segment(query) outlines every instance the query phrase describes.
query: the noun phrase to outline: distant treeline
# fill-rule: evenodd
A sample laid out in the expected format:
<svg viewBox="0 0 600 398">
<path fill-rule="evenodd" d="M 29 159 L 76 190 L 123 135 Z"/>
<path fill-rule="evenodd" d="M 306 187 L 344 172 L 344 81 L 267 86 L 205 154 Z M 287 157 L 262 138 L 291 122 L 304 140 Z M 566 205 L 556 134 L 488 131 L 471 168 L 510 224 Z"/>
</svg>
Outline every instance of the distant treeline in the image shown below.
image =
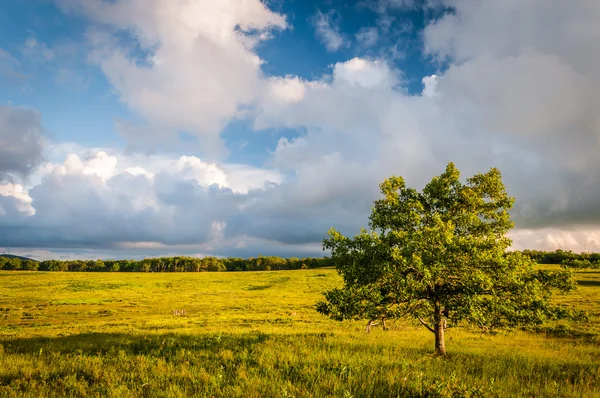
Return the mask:
<svg viewBox="0 0 600 398">
<path fill-rule="evenodd" d="M 328 267 L 332 265 L 329 257 L 319 258 L 284 258 L 272 256 L 261 256 L 254 258 L 226 258 L 206 257 L 202 258 L 188 257 L 173 257 L 151 258 L 140 260 L 48 260 L 39 262 L 8 257 L 0 257 L 0 270 L 65 271 L 94 272 L 197 272 L 210 271 L 214 272 L 225 271 L 253 271 L 286 270 Z"/>
<path fill-rule="evenodd" d="M 206 257 L 202 258 L 188 257 L 173 257 L 151 258 L 140 260 L 48 260 L 39 262 L 12 257 L 0 257 L 0 270 L 9 270 L 105 272 L 162 272 L 245 271 L 290 270 L 335 266 L 328 257 L 318 258 L 284 258 L 273 256 L 260 256 L 246 259 L 240 258 L 226 258 Z M 522 253 L 540 264 L 560 264 L 567 268 L 581 269 L 586 268 L 593 268 L 600 269 L 600 253 L 576 253 L 569 251 L 558 250 L 550 252 L 531 250 L 523 250 Z"/>
<path fill-rule="evenodd" d="M 540 264 L 560 264 L 564 267 L 578 269 L 591 268 L 600 269 L 600 253 L 591 253 L 585 252 L 579 253 L 575 253 L 571 251 L 564 251 L 560 249 L 552 252 L 532 250 L 524 250 L 521 252 Z"/>
</svg>

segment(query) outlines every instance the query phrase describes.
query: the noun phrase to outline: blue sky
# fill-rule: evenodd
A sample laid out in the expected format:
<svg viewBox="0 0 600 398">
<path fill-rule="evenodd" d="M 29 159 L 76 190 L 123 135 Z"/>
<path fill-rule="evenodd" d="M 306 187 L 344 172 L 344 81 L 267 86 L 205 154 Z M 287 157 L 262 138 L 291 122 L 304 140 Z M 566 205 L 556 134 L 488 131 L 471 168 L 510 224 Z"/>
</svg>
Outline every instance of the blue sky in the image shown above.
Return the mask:
<svg viewBox="0 0 600 398">
<path fill-rule="evenodd" d="M 466 175 L 499 166 L 511 193 L 516 196 L 514 248 L 600 250 L 596 185 L 600 128 L 597 114 L 600 58 L 593 49 L 600 38 L 600 7 L 593 0 L 579 0 L 572 6 L 539 0 L 524 3 L 489 0 L 473 3 L 462 0 L 285 1 L 131 0 L 6 0 L 0 8 L 0 144 L 0 246 L 38 257 L 69 256 L 135 257 L 164 254 L 217 255 L 322 255 L 320 240 L 331 225 L 351 234 L 365 224 L 380 181 L 393 173 L 419 187 L 453 160 Z"/>
</svg>

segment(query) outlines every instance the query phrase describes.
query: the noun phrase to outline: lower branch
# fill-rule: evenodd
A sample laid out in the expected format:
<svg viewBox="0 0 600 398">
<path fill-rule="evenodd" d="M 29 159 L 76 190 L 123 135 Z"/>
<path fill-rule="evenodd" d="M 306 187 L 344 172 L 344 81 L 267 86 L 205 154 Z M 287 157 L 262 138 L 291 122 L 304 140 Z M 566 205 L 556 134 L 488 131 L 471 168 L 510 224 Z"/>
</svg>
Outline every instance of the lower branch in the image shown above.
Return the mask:
<svg viewBox="0 0 600 398">
<path fill-rule="evenodd" d="M 418 319 L 422 325 L 426 327 L 430 332 L 435 333 L 435 330 L 431 327 L 420 317 L 418 317 Z"/>
<path fill-rule="evenodd" d="M 369 320 L 366 326 L 365 331 L 366 333 L 370 333 L 371 327 L 374 326 L 378 325 L 380 323 L 373 321 L 375 320 Z"/>
</svg>

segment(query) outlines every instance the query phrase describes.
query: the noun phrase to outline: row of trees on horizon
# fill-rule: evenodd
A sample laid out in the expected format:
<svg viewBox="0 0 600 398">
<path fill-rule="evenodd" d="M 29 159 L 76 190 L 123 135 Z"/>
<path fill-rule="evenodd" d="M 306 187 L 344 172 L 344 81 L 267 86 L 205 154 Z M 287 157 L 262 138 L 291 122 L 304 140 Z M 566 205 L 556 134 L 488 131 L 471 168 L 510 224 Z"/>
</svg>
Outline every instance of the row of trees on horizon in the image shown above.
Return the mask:
<svg viewBox="0 0 600 398">
<path fill-rule="evenodd" d="M 588 252 L 577 253 L 570 251 L 564 251 L 560 249 L 553 251 L 523 250 L 522 253 L 540 264 L 560 264 L 567 268 L 573 268 L 578 269 L 591 268 L 600 269 L 600 253 Z"/>
<path fill-rule="evenodd" d="M 0 257 L 0 270 L 61 271 L 88 272 L 196 272 L 251 271 L 288 270 L 329 267 L 334 265 L 329 257 L 315 258 L 285 258 L 274 256 L 263 256 L 244 258 L 228 258 L 206 257 L 202 258 L 178 256 L 174 257 L 149 258 L 140 260 L 47 260 L 39 262 L 32 260 L 26 260 L 15 257 Z M 540 264 L 562 264 L 565 268 L 582 269 L 591 268 L 600 270 L 600 253 L 578 253 L 560 250 L 553 251 L 525 250 L 521 252 Z"/>
<path fill-rule="evenodd" d="M 318 268 L 332 266 L 331 261 L 328 257 L 318 258 L 284 258 L 273 256 L 261 256 L 245 259 L 241 258 L 191 257 L 178 256 L 174 257 L 149 258 L 140 260 L 47 260 L 39 262 L 32 260 L 25 260 L 15 257 L 0 257 L 0 270 L 60 271 L 89 272 L 193 272 L 254 271 L 287 270 Z"/>
</svg>

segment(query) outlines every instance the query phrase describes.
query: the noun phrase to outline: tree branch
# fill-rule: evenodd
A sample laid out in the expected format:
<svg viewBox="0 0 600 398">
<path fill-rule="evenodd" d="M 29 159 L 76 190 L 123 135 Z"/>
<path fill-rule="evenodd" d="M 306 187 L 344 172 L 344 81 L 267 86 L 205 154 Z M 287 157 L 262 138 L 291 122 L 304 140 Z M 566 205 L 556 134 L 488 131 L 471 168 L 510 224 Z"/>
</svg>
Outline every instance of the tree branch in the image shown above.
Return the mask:
<svg viewBox="0 0 600 398">
<path fill-rule="evenodd" d="M 422 325 L 426 327 L 430 332 L 435 333 L 434 329 L 429 326 L 421 317 L 418 317 L 418 318 Z"/>
</svg>

